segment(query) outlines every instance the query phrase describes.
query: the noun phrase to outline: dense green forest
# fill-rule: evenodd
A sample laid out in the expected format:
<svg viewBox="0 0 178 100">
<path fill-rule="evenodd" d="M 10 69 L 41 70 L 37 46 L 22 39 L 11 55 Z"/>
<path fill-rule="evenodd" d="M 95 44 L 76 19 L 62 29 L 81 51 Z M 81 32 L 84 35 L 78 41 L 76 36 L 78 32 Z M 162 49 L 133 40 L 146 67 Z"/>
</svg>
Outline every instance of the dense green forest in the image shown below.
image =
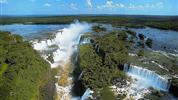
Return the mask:
<svg viewBox="0 0 178 100">
<path fill-rule="evenodd" d="M 22 37 L 17 35 L 13 35 L 8 32 L 0 32 L 0 100 L 42 100 L 46 99 L 47 100 L 52 99 L 52 95 L 53 91 L 51 86 L 48 85 L 51 84 L 52 80 L 52 75 L 50 67 L 50 65 L 45 61 L 40 56 L 31 46 L 32 45 L 25 41 L 23 41 Z M 46 93 L 48 90 L 48 94 L 46 94 Z M 51 91 L 49 91 L 50 87 Z"/>
<path fill-rule="evenodd" d="M 110 98 L 110 100 L 115 100 L 113 96 L 110 95 L 114 93 L 112 93 L 109 88 L 104 88 L 115 84 L 112 82 L 116 79 L 121 81 L 118 82 L 121 82 L 128 79 L 124 72 L 122 71 L 124 65 L 127 61 L 128 56 L 128 52 L 129 48 L 128 47 L 129 43 L 127 40 L 127 33 L 124 31 L 121 31 L 117 32 L 112 32 L 102 36 L 97 36 L 93 37 L 91 41 L 93 43 L 89 44 L 81 45 L 79 51 L 79 69 L 84 72 L 82 77 L 81 79 L 83 84 L 85 88 L 90 88 L 96 92 L 94 93 L 99 93 L 95 91 L 99 91 L 101 93 L 99 97 L 100 98 L 104 100 L 108 98 Z M 105 94 L 109 93 L 108 94 L 108 95 Z M 104 99 L 101 98 L 106 98 Z"/>
<path fill-rule="evenodd" d="M 81 21 L 83 21 L 95 23 L 102 23 L 111 24 L 114 26 L 118 26 L 135 27 L 141 27 L 148 26 L 163 29 L 170 29 L 178 31 L 178 23 L 175 22 L 178 22 L 178 17 L 174 16 L 148 16 L 128 15 L 109 15 L 111 16 L 103 15 L 99 16 L 91 15 L 78 15 L 76 16 L 32 16 L 28 17 L 18 16 L 20 17 L 4 16 L 0 17 L 1 20 L 0 21 L 1 24 L 11 24 L 15 23 L 26 24 L 68 24 L 72 22 L 77 19 Z"/>
</svg>

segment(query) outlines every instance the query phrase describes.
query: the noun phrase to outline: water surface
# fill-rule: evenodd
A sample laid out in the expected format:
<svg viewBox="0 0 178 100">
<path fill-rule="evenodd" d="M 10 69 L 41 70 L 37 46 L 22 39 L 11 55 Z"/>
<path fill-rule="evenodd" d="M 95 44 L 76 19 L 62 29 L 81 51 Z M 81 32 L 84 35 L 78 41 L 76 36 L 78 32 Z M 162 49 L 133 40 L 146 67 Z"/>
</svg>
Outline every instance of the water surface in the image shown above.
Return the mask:
<svg viewBox="0 0 178 100">
<path fill-rule="evenodd" d="M 16 24 L 12 24 L 10 25 L 1 25 L 0 28 L 1 31 L 8 31 L 12 33 L 13 34 L 18 34 L 22 36 L 26 39 L 30 39 L 39 38 L 46 37 L 48 33 L 49 34 L 56 32 L 56 31 L 65 27 L 69 25 L 60 24 L 58 25 L 38 25 L 32 24 L 32 25 Z"/>
<path fill-rule="evenodd" d="M 153 44 L 152 48 L 155 50 L 160 50 L 169 52 L 174 53 L 178 53 L 178 32 L 170 30 L 164 30 L 153 28 L 148 27 L 144 28 L 129 28 L 134 31 L 138 34 L 140 34 L 140 33 L 145 35 L 147 38 L 151 38 L 153 40 Z"/>
</svg>

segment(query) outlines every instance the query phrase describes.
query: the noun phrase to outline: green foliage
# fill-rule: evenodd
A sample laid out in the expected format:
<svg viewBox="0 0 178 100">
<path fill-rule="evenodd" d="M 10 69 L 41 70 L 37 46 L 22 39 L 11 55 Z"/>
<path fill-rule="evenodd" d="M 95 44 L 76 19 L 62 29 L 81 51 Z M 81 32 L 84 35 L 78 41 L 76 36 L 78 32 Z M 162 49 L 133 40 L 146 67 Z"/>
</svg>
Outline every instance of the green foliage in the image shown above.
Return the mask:
<svg viewBox="0 0 178 100">
<path fill-rule="evenodd" d="M 114 94 L 110 89 L 109 87 L 106 87 L 102 89 L 101 92 L 101 100 L 116 100 L 116 98 Z"/>
<path fill-rule="evenodd" d="M 50 48 L 59 48 L 58 45 L 52 44 L 54 45 L 47 46 Z"/>
<path fill-rule="evenodd" d="M 155 89 L 151 88 L 149 89 L 151 89 L 151 93 L 148 94 L 144 96 L 144 99 L 139 99 L 142 100 L 146 99 L 153 100 L 165 100 L 163 99 L 167 100 L 169 98 L 166 98 L 166 94 L 165 93 Z"/>
<path fill-rule="evenodd" d="M 76 69 L 79 70 L 83 70 L 84 72 L 84 76 L 83 74 L 82 81 L 83 83 L 86 88 L 89 87 L 93 89 L 99 89 L 108 86 L 112 84 L 112 79 L 115 77 L 119 77 L 123 79 L 126 79 L 126 75 L 121 72 L 118 67 L 120 65 L 122 65 L 127 62 L 127 57 L 128 55 L 125 41 L 127 37 L 125 34 L 125 32 L 119 32 L 117 33 L 113 32 L 106 35 L 100 37 L 96 37 L 92 44 L 88 44 L 80 46 L 79 55 L 79 63 L 80 69 Z"/>
<path fill-rule="evenodd" d="M 93 31 L 97 32 L 101 32 L 106 31 L 106 28 L 103 27 L 99 25 L 95 25 L 97 26 L 93 26 L 92 29 Z"/>
<path fill-rule="evenodd" d="M 144 40 L 145 36 L 142 34 L 138 34 L 138 37 L 142 40 Z"/>
<path fill-rule="evenodd" d="M 141 51 L 140 49 L 137 55 L 140 56 L 144 56 L 144 50 L 141 49 Z"/>
<path fill-rule="evenodd" d="M 153 43 L 153 40 L 149 38 L 148 38 L 145 43 L 146 43 L 147 46 L 151 48 Z"/>
<path fill-rule="evenodd" d="M 50 76 L 50 65 L 45 61 L 41 57 L 36 51 L 34 51 L 30 44 L 22 40 L 22 37 L 21 37 L 17 35 L 13 35 L 8 32 L 0 32 L 0 65 L 2 65 L 0 69 L 1 78 L 0 83 L 0 100 L 34 100 L 43 99 L 41 90 L 46 83 L 51 79 Z"/>
<path fill-rule="evenodd" d="M 178 31 L 178 23 L 174 23 L 177 22 L 178 22 L 178 18 L 174 16 L 129 16 L 125 15 L 125 16 L 112 15 L 110 16 L 53 16 L 35 17 L 0 17 L 1 20 L 0 21 L 1 24 L 11 24 L 15 23 L 32 24 L 65 24 L 73 22 L 76 19 L 80 19 L 78 20 L 83 21 L 95 23 L 104 23 L 111 24 L 115 26 L 124 26 L 134 28 L 143 28 L 144 26 L 148 26 L 162 29 L 166 29 L 166 30 L 170 29 Z"/>
<path fill-rule="evenodd" d="M 84 71 L 84 75 L 83 75 L 82 79 L 84 82 L 85 87 L 89 87 L 93 89 L 100 88 L 104 86 L 107 86 L 110 82 L 110 75 L 107 74 L 109 74 L 109 70 L 104 66 L 102 66 L 102 61 L 101 59 L 92 48 L 92 46 L 90 45 L 85 45 L 80 47 L 80 68 Z"/>
<path fill-rule="evenodd" d="M 3 63 L 0 67 L 0 80 L 2 76 L 7 69 L 8 67 L 9 66 L 5 63 Z"/>
<path fill-rule="evenodd" d="M 126 30 L 126 32 L 135 37 L 136 37 L 136 32 L 130 30 Z"/>
</svg>

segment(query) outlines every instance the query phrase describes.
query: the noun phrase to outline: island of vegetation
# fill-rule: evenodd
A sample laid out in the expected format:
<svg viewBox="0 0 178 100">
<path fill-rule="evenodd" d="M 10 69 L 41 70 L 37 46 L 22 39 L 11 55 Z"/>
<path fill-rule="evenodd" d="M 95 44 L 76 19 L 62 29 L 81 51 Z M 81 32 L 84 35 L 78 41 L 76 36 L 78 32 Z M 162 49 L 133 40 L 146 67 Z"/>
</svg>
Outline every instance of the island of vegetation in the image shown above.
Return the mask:
<svg viewBox="0 0 178 100">
<path fill-rule="evenodd" d="M 51 69 L 49 63 L 46 62 L 31 46 L 27 41 L 23 41 L 22 37 L 17 35 L 12 35 L 11 33 L 7 32 L 0 32 L 0 100 L 49 100 L 53 99 L 54 87 L 53 77 Z"/>
<path fill-rule="evenodd" d="M 177 58 L 172 57 L 168 58 L 162 54 L 160 53 L 151 52 L 146 48 L 152 48 L 153 39 L 147 38 L 142 34 L 138 34 L 138 36 L 135 32 L 128 30 L 124 30 L 108 32 L 103 33 L 103 31 L 107 30 L 98 26 L 94 26 L 93 29 L 94 33 L 89 33 L 93 35 L 88 34 L 83 36 L 82 38 L 86 38 L 90 37 L 90 42 L 92 43 L 81 45 L 79 49 L 78 63 L 78 67 L 74 70 L 74 74 L 77 76 L 83 75 L 80 78 L 80 84 L 84 90 L 88 88 L 92 89 L 94 92 L 93 96 L 99 100 L 114 100 L 118 99 L 121 100 L 126 97 L 126 93 L 125 95 L 116 95 L 112 90 L 110 87 L 114 85 L 120 84 L 120 86 L 122 85 L 126 85 L 127 81 L 131 81 L 130 77 L 128 77 L 124 71 L 124 64 L 132 64 L 140 66 L 142 66 L 147 69 L 153 70 L 154 71 L 160 75 L 166 75 L 170 76 L 172 81 L 171 86 L 169 91 L 175 95 L 176 97 L 177 93 L 177 79 L 172 78 L 172 76 L 176 75 L 178 71 L 177 72 L 176 64 Z M 160 100 L 164 98 L 167 98 L 168 95 L 163 91 L 155 90 L 157 89 L 150 88 L 151 93 L 146 95 L 145 94 L 145 98 L 151 98 L 151 100 Z M 168 66 L 163 69 L 159 67 L 158 62 L 161 65 L 165 64 Z M 137 56 L 133 56 L 129 55 L 130 52 L 134 52 Z M 156 63 L 148 63 L 154 60 L 158 63 Z M 175 69 L 173 72 L 171 70 Z"/>
</svg>

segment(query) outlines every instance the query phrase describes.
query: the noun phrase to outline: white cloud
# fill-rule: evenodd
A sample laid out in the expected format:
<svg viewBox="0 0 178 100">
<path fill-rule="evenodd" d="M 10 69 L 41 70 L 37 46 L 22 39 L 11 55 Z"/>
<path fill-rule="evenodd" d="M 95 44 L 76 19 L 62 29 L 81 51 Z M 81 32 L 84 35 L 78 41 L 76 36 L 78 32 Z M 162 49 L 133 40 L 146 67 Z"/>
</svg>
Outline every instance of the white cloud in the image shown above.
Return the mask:
<svg viewBox="0 0 178 100">
<path fill-rule="evenodd" d="M 113 2 L 112 0 L 108 0 L 104 3 L 106 4 L 100 5 L 98 5 L 97 8 L 100 9 L 108 8 L 112 9 L 121 8 L 136 9 L 147 9 L 145 8 L 149 9 L 153 8 L 151 9 L 158 8 L 162 8 L 164 6 L 162 2 L 160 2 L 152 4 L 146 4 L 138 5 L 130 3 L 131 4 L 124 4 L 117 2 Z"/>
<path fill-rule="evenodd" d="M 157 8 L 162 8 L 163 7 L 163 3 L 161 2 L 157 2 L 159 3 L 151 4 L 147 4 L 139 5 L 129 4 L 128 8 L 133 9 L 143 9 L 148 8 L 146 9 Z"/>
<path fill-rule="evenodd" d="M 104 5 L 100 5 L 96 7 L 99 9 L 108 8 L 124 8 L 126 6 L 124 4 L 120 3 L 116 3 L 111 0 L 107 0 L 105 4 Z"/>
<path fill-rule="evenodd" d="M 111 8 L 116 6 L 114 4 L 113 2 L 114 1 L 108 0 L 110 1 L 106 1 L 105 7 Z"/>
<path fill-rule="evenodd" d="M 0 4 L 7 4 L 9 2 L 6 0 L 0 0 Z"/>
<path fill-rule="evenodd" d="M 142 5 L 139 5 L 129 4 L 128 8 L 131 9 L 143 9 L 146 8 Z"/>
<path fill-rule="evenodd" d="M 71 3 L 70 6 L 71 9 L 77 10 L 78 8 L 76 3 Z"/>
<path fill-rule="evenodd" d="M 52 5 L 49 3 L 45 3 L 44 6 L 49 7 Z"/>
<path fill-rule="evenodd" d="M 87 5 L 91 8 L 93 7 L 92 2 L 92 0 L 85 0 L 87 1 Z"/>
</svg>

